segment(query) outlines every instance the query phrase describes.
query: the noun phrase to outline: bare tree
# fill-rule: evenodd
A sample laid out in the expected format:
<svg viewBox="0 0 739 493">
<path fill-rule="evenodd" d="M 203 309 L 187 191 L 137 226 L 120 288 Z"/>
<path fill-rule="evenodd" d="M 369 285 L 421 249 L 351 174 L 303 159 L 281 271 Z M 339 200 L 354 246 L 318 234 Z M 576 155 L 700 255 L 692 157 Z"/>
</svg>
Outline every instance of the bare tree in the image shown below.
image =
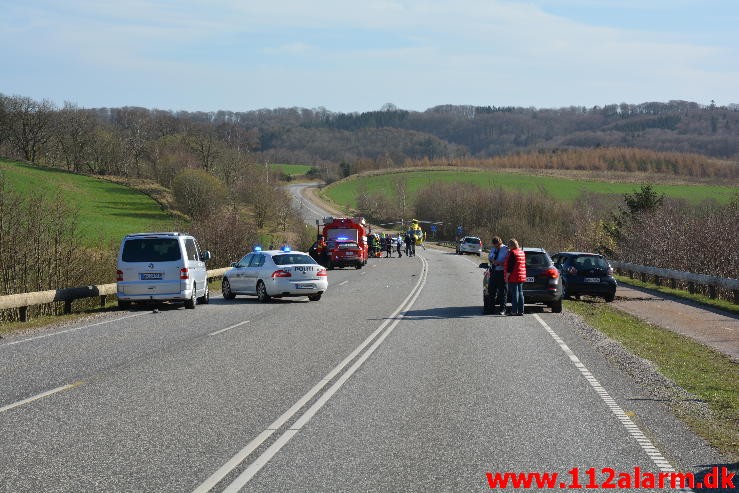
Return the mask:
<svg viewBox="0 0 739 493">
<path fill-rule="evenodd" d="M 7 125 L 8 139 L 26 161 L 35 163 L 42 147 L 51 137 L 51 125 L 54 108 L 52 103 L 46 100 L 39 103 L 27 97 L 14 96 L 6 100 L 5 110 L 7 114 Z"/>
<path fill-rule="evenodd" d="M 54 129 L 54 139 L 61 151 L 67 170 L 79 172 L 83 164 L 88 161 L 93 142 L 95 129 L 98 124 L 94 116 L 87 110 L 81 109 L 69 102 L 65 102 L 64 108 L 56 113 Z"/>
</svg>

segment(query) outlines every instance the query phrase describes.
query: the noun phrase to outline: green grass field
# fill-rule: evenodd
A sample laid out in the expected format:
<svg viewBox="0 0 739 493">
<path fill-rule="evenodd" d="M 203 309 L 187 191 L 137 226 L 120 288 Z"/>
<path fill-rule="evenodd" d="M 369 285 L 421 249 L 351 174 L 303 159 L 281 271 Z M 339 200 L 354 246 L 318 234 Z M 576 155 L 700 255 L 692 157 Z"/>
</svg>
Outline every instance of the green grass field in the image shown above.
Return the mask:
<svg viewBox="0 0 739 493">
<path fill-rule="evenodd" d="M 289 176 L 293 177 L 298 176 L 302 176 L 309 172 L 313 167 L 309 165 L 285 164 L 271 164 L 268 166 L 279 170 L 283 173 Z"/>
<path fill-rule="evenodd" d="M 384 191 L 390 200 L 394 198 L 397 180 L 406 180 L 408 195 L 412 200 L 420 189 L 435 182 L 450 183 L 470 183 L 485 187 L 534 192 L 541 189 L 555 199 L 567 201 L 574 201 L 584 192 L 619 195 L 633 192 L 639 189 L 639 184 L 598 181 L 585 181 L 546 176 L 482 170 L 478 171 L 425 170 L 356 177 L 334 183 L 325 188 L 323 194 L 332 201 L 345 207 L 356 208 L 357 191 L 363 186 L 369 191 Z M 721 203 L 728 203 L 737 191 L 737 186 L 693 185 L 665 185 L 659 184 L 652 187 L 659 193 L 663 193 L 669 197 L 684 199 L 693 203 L 698 203 L 706 199 L 713 199 Z"/>
<path fill-rule="evenodd" d="M 175 222 L 172 217 L 163 211 L 157 202 L 146 195 L 130 188 L 103 180 L 53 169 L 37 167 L 0 160 L 0 171 L 12 189 L 23 194 L 39 192 L 50 198 L 60 194 L 65 202 L 79 209 L 79 233 L 84 242 L 90 245 L 112 242 L 117 243 L 126 234 L 135 232 L 171 230 Z"/>
</svg>

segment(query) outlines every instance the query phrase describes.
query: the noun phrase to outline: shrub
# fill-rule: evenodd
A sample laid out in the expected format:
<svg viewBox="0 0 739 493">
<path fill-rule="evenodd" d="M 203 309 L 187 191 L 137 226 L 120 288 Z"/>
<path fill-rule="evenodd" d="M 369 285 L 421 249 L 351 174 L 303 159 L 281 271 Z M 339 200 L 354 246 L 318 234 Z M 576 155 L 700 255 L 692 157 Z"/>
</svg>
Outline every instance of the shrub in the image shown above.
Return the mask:
<svg viewBox="0 0 739 493">
<path fill-rule="evenodd" d="M 180 210 L 197 221 L 212 215 L 226 200 L 228 193 L 226 188 L 220 180 L 206 171 L 198 169 L 187 169 L 177 174 L 172 185 L 176 203 Z"/>
</svg>

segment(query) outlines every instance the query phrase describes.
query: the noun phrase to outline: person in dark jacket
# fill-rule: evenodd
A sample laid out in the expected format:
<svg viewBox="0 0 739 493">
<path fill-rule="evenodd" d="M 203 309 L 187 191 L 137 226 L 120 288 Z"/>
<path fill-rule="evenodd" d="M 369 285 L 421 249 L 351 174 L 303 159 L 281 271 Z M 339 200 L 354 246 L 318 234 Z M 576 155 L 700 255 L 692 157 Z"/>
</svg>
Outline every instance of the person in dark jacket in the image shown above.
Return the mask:
<svg viewBox="0 0 739 493">
<path fill-rule="evenodd" d="M 516 239 L 509 239 L 508 246 L 509 251 L 505 263 L 505 274 L 508 290 L 512 296 L 512 300 L 511 315 L 523 316 L 524 312 L 524 305 L 523 284 L 526 280 L 525 254 L 519 245 Z"/>
<path fill-rule="evenodd" d="M 500 315 L 504 315 L 506 311 L 507 295 L 506 284 L 504 274 L 504 265 L 508 252 L 508 248 L 502 241 L 500 237 L 496 236 L 492 240 L 492 247 L 489 257 L 489 261 L 491 272 L 489 283 L 488 291 L 491 296 L 492 300 L 493 311 Z"/>
</svg>

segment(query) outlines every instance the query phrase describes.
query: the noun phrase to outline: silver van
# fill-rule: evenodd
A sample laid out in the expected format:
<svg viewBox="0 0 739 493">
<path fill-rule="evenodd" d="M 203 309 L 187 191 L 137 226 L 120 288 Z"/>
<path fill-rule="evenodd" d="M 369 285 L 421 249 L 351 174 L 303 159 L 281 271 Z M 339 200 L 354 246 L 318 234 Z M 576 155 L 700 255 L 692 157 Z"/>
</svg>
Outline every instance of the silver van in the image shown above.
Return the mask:
<svg viewBox="0 0 739 493">
<path fill-rule="evenodd" d="M 119 308 L 129 308 L 132 302 L 146 302 L 169 301 L 184 302 L 185 308 L 194 309 L 197 303 L 206 304 L 210 301 L 205 262 L 211 259 L 210 251 L 201 251 L 195 238 L 187 234 L 176 232 L 132 233 L 123 238 L 117 260 L 117 295 Z"/>
</svg>

